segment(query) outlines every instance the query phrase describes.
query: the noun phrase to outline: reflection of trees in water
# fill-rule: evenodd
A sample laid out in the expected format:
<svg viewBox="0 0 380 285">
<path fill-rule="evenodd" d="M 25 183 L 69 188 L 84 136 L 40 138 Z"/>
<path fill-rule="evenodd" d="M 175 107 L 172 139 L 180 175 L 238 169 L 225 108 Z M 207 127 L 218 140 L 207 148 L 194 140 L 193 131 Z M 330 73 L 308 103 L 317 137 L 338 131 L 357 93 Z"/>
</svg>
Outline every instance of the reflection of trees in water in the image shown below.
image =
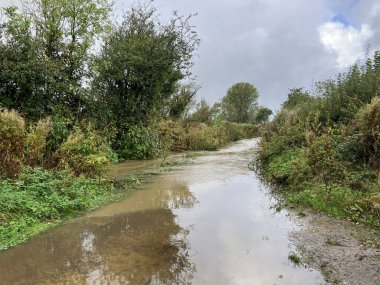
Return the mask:
<svg viewBox="0 0 380 285">
<path fill-rule="evenodd" d="M 172 209 L 187 208 L 192 208 L 197 202 L 196 198 L 195 197 L 192 192 L 190 192 L 188 187 L 185 183 L 177 183 L 166 185 L 168 186 L 164 189 L 160 189 L 161 195 L 158 195 L 161 197 L 163 204 L 167 207 Z"/>
<path fill-rule="evenodd" d="M 97 249 L 95 253 L 87 252 L 83 252 L 84 259 L 88 259 L 88 254 L 91 258 L 100 259 L 100 267 L 102 271 L 95 275 L 93 279 L 93 283 L 106 284 L 129 282 L 128 284 L 185 284 L 190 281 L 195 268 L 190 262 L 186 244 L 187 235 L 179 226 L 175 224 L 175 217 L 170 210 L 160 209 L 134 213 L 114 218 L 110 228 L 102 232 L 96 230 L 95 235 L 94 245 Z M 123 229 L 123 234 L 118 233 L 116 229 Z"/>
<path fill-rule="evenodd" d="M 89 220 L 79 220 L 56 229 L 47 234 L 20 247 L 12 249 L 4 253 L 5 259 L 0 257 L 0 276 L 4 276 L 6 284 L 18 283 L 25 284 L 168 284 L 189 284 L 196 267 L 189 261 L 188 244 L 187 239 L 188 231 L 181 228 L 176 222 L 175 216 L 169 208 L 188 207 L 193 206 L 196 200 L 186 186 L 175 185 L 168 190 L 156 192 L 154 196 L 160 199 L 166 206 L 165 208 L 134 212 L 111 217 L 100 217 Z M 30 270 L 37 267 L 39 270 Z"/>
</svg>

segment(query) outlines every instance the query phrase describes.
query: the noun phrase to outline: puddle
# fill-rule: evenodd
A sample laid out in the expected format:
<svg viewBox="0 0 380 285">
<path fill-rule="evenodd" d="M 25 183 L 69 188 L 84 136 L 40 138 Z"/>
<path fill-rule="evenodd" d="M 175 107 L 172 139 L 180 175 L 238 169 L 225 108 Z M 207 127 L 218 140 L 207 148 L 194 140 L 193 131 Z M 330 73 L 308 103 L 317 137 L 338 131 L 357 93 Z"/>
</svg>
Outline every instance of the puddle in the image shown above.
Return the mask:
<svg viewBox="0 0 380 285">
<path fill-rule="evenodd" d="M 197 158 L 194 163 L 157 177 L 143 189 L 134 193 L 124 200 L 110 204 L 83 217 L 72 220 L 35 238 L 24 244 L 10 249 L 0 254 L 0 284 L 208 284 L 323 284 L 323 279 L 319 272 L 302 267 L 296 267 L 288 261 L 288 253 L 294 249 L 288 238 L 288 233 L 298 228 L 287 216 L 286 210 L 277 214 L 271 207 L 274 201 L 247 166 L 252 156 L 250 149 L 257 141 L 253 139 L 241 141 L 220 151 L 208 153 Z M 129 162 L 125 165 L 118 166 L 115 177 L 128 176 L 137 169 L 142 169 L 156 162 Z"/>
</svg>

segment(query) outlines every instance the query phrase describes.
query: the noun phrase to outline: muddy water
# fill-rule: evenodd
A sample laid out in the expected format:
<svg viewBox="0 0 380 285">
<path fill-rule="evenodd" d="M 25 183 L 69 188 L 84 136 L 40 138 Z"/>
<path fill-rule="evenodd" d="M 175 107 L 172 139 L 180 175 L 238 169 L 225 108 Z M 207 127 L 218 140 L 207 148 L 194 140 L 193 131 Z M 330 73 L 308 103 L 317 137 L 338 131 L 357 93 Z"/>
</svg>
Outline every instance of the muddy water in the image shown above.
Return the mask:
<svg viewBox="0 0 380 285">
<path fill-rule="evenodd" d="M 285 211 L 277 213 L 271 208 L 274 202 L 265 188 L 246 167 L 252 155 L 250 148 L 255 144 L 255 140 L 245 140 L 221 151 L 207 154 L 196 159 L 193 164 L 181 167 L 174 171 L 155 178 L 153 182 L 124 200 L 106 206 L 81 218 L 75 219 L 36 238 L 23 245 L 8 250 L 0 254 L 0 284 L 221 284 L 320 284 L 324 281 L 318 272 L 302 267 L 295 267 L 288 260 L 288 254 L 294 249 L 288 239 L 288 233 L 298 228 L 296 223 L 288 218 Z M 127 176 L 135 169 L 130 163 L 117 167 L 117 176 Z M 137 167 L 144 168 L 139 161 Z"/>
</svg>

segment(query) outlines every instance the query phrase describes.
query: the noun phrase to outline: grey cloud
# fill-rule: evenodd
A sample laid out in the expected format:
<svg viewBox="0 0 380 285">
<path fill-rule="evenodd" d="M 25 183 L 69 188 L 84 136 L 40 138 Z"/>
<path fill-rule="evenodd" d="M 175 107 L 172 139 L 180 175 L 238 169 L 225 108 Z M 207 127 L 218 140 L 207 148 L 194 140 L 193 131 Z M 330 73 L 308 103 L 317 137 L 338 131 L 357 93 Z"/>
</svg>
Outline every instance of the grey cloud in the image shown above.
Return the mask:
<svg viewBox="0 0 380 285">
<path fill-rule="evenodd" d="M 201 44 L 193 71 L 202 87 L 199 97 L 203 97 L 209 101 L 214 102 L 223 97 L 230 86 L 238 81 L 247 81 L 256 85 L 260 92 L 260 103 L 268 106 L 273 109 L 278 109 L 281 103 L 285 100 L 288 89 L 294 87 L 304 87 L 311 89 L 315 81 L 326 79 L 342 71 L 336 68 L 336 54 L 329 53 L 321 43 L 319 38 L 318 27 L 328 21 L 336 14 L 344 14 L 355 28 L 366 22 L 370 26 L 374 34 L 369 41 L 373 49 L 380 48 L 380 7 L 376 12 L 374 6 L 380 5 L 378 0 L 320 0 L 314 1 L 304 0 L 156 0 L 155 4 L 164 19 L 168 19 L 174 9 L 181 14 L 199 13 L 192 20 L 202 40 Z M 128 9 L 134 1 L 115 0 L 115 7 L 118 11 Z M 4 0 L 0 3 L 4 5 Z"/>
<path fill-rule="evenodd" d="M 174 9 L 184 14 L 195 12 L 200 13 L 193 21 L 200 33 L 202 41 L 199 53 L 199 58 L 194 69 L 202 86 L 199 97 L 203 97 L 212 102 L 217 100 L 225 95 L 227 89 L 234 83 L 241 81 L 247 81 L 256 85 L 261 93 L 260 103 L 276 109 L 286 97 L 288 88 L 300 86 L 310 88 L 313 82 L 330 76 L 335 73 L 335 57 L 326 52 L 320 42 L 317 29 L 320 24 L 329 20 L 331 16 L 329 1 L 284 0 L 250 1 L 214 1 L 210 0 L 196 1 L 178 1 L 162 0 L 156 2 L 162 10 Z"/>
</svg>

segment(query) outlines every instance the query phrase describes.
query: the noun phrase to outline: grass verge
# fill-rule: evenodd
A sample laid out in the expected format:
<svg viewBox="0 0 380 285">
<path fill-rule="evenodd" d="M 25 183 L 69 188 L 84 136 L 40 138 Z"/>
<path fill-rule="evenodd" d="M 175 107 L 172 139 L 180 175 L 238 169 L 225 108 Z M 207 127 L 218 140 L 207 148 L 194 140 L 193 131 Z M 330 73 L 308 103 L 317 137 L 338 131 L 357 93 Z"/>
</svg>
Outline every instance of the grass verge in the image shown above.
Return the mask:
<svg viewBox="0 0 380 285">
<path fill-rule="evenodd" d="M 124 181 L 120 181 L 116 182 L 107 180 L 93 179 L 82 177 L 75 177 L 67 173 L 58 171 L 50 171 L 40 168 L 26 168 L 17 180 L 0 180 L 0 251 L 15 245 L 21 243 L 51 227 L 85 212 L 96 208 L 107 203 L 124 197 L 136 188 L 140 184 L 139 180 L 131 178 Z"/>
</svg>

